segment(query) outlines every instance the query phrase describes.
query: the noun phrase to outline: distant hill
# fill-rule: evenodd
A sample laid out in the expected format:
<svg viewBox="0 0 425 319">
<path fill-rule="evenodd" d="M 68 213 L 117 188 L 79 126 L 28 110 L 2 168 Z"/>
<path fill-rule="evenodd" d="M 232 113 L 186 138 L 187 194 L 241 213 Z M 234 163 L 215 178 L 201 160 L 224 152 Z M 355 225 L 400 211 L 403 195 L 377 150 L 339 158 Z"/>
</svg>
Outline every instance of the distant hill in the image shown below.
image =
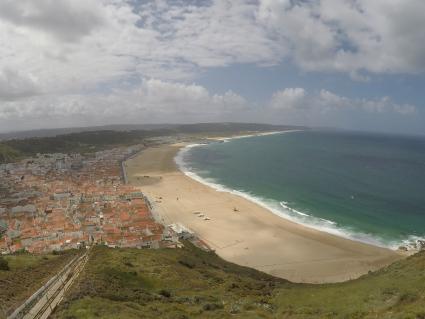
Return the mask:
<svg viewBox="0 0 425 319">
<path fill-rule="evenodd" d="M 133 126 L 117 126 L 113 129 L 107 130 L 91 130 L 53 136 L 54 132 L 57 133 L 60 131 L 48 131 L 52 136 L 6 139 L 0 142 L 0 163 L 5 163 L 15 160 L 20 157 L 27 157 L 32 156 L 38 153 L 84 153 L 96 151 L 118 146 L 122 146 L 142 143 L 147 138 L 157 137 L 180 134 L 216 134 L 220 133 L 227 134 L 256 131 L 286 130 L 300 127 L 247 123 L 203 123 L 199 124 L 176 125 L 165 124 L 161 126 L 157 125 L 150 126 L 150 129 L 132 129 L 128 130 L 124 128 L 133 128 Z"/>
<path fill-rule="evenodd" d="M 42 129 L 32 130 L 16 131 L 4 133 L 0 133 L 0 140 L 20 139 L 24 139 L 38 137 L 51 137 L 68 134 L 85 132 L 98 131 L 121 131 L 140 130 L 144 130 L 161 129 L 168 128 L 174 125 L 168 124 L 140 124 L 128 125 L 124 124 L 122 125 L 110 125 L 87 127 L 56 128 L 54 129 Z"/>
<path fill-rule="evenodd" d="M 425 252 L 420 253 L 378 271 L 345 283 L 316 285 L 310 284 L 296 284 L 264 274 L 256 270 L 240 266 L 224 261 L 212 252 L 204 252 L 186 243 L 183 249 L 142 250 L 136 249 L 112 249 L 101 246 L 94 247 L 85 270 L 52 317 L 57 318 L 232 318 L 286 318 L 290 319 L 313 318 L 386 318 L 397 319 L 406 318 L 421 319 L 425 318 Z"/>
<path fill-rule="evenodd" d="M 0 133 L 0 140 L 20 139 L 24 139 L 38 137 L 51 137 L 68 134 L 85 132 L 100 131 L 138 131 L 163 130 L 192 131 L 190 130 L 200 131 L 208 129 L 214 131 L 222 129 L 235 129 L 238 127 L 245 129 L 249 128 L 280 127 L 292 127 L 288 126 L 248 123 L 210 123 L 188 124 L 169 124 L 165 123 L 163 124 L 121 124 L 87 127 L 58 128 L 56 129 L 46 129 L 30 130 L 2 133 Z"/>
</svg>

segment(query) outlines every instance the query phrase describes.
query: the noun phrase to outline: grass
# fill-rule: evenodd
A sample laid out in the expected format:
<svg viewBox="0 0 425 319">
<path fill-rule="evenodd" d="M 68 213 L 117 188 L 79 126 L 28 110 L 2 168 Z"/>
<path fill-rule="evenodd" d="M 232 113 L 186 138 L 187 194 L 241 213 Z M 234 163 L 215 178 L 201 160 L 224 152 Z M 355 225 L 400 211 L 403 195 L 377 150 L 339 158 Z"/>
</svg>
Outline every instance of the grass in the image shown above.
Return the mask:
<svg viewBox="0 0 425 319">
<path fill-rule="evenodd" d="M 18 158 L 19 158 L 20 154 L 20 152 L 9 146 L 2 143 L 0 143 L 0 163 L 3 163 L 12 162 Z"/>
<path fill-rule="evenodd" d="M 425 318 L 425 251 L 405 260 L 396 263 L 379 271 L 345 283 L 328 285 L 299 285 L 293 289 L 281 289 L 274 298 L 274 302 L 278 305 L 280 317 L 293 318 L 312 318 L 313 313 L 317 318 Z"/>
<path fill-rule="evenodd" d="M 21 253 L 13 255 L 4 256 L 3 259 L 6 260 L 10 270 L 0 270 L 0 318 L 6 318 L 6 314 L 17 307 L 29 297 L 34 292 L 38 289 L 49 279 L 53 276 L 75 255 L 76 251 L 69 251 L 62 254 L 52 254 L 34 255 L 25 253 Z"/>
<path fill-rule="evenodd" d="M 286 282 L 255 270 L 228 263 L 219 258 L 213 253 L 207 253 L 187 244 L 185 249 L 138 250 L 134 249 L 109 249 L 100 245 L 92 251 L 89 263 L 65 301 L 55 314 L 55 318 L 141 318 L 190 318 L 198 316 L 205 318 L 215 318 L 228 315 L 232 307 L 240 302 L 241 297 L 254 306 L 245 318 L 258 318 L 258 316 L 266 316 L 269 311 L 264 305 L 264 297 L 269 295 L 275 286 Z"/>
<path fill-rule="evenodd" d="M 54 318 L 247 318 L 411 318 L 418 319 L 425 318 L 425 253 L 421 253 L 376 272 L 346 283 L 321 285 L 294 284 L 248 268 L 225 262 L 213 253 L 207 253 L 187 244 L 183 249 L 142 250 L 132 249 L 111 249 L 101 246 L 94 248 L 85 270 L 54 314 Z"/>
</svg>

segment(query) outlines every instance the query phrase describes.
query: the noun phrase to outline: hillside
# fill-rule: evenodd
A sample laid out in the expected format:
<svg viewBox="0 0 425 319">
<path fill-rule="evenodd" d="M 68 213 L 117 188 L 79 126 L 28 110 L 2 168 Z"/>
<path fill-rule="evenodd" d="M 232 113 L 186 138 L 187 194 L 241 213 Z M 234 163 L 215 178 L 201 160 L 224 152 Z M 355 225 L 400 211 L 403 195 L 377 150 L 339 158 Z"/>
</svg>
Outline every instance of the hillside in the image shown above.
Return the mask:
<svg viewBox="0 0 425 319">
<path fill-rule="evenodd" d="M 7 265 L 8 270 L 3 269 L 6 267 L 0 267 L 0 318 L 6 318 L 6 313 L 9 313 L 20 305 L 30 296 L 61 269 L 70 260 L 74 257 L 77 252 L 73 250 L 71 250 L 58 254 L 53 254 L 33 255 L 26 253 L 19 253 L 2 257 L 0 255 L 0 264 L 4 266 L 4 259 Z"/>
<path fill-rule="evenodd" d="M 20 153 L 19 151 L 10 146 L 3 144 L 0 143 L 0 163 L 3 163 L 12 162 L 19 157 Z"/>
<path fill-rule="evenodd" d="M 0 140 L 25 139 L 32 138 L 53 137 L 61 135 L 67 135 L 77 133 L 89 132 L 112 131 L 118 132 L 123 131 L 157 131 L 164 130 L 180 132 L 199 131 L 210 131 L 243 130 L 267 130 L 275 128 L 276 129 L 281 129 L 290 128 L 294 126 L 276 125 L 265 124 L 245 123 L 209 123 L 187 124 L 133 124 L 109 125 L 86 127 L 75 127 L 51 129 L 43 129 L 23 131 L 19 131 L 4 133 L 0 133 Z"/>
<path fill-rule="evenodd" d="M 0 147 L 0 164 L 10 162 L 20 158 L 33 156 L 39 153 L 89 153 L 119 146 L 123 146 L 143 143 L 146 139 L 150 138 L 183 134 L 197 135 L 202 134 L 234 134 L 244 132 L 259 131 L 282 130 L 290 129 L 295 127 L 290 126 L 242 123 L 203 123 L 199 124 L 175 125 L 160 126 L 142 130 L 129 126 L 130 130 L 125 130 L 123 126 L 118 129 L 98 130 L 96 131 L 92 130 L 52 136 L 8 139 L 1 142 Z"/>
<path fill-rule="evenodd" d="M 100 246 L 94 248 L 91 253 L 91 258 L 85 272 L 71 290 L 66 299 L 55 312 L 53 318 L 308 318 L 425 318 L 425 253 L 421 253 L 376 272 L 347 283 L 320 285 L 294 284 L 251 269 L 225 262 L 213 253 L 208 253 L 186 244 L 186 248 L 170 250 L 110 249 Z"/>
</svg>

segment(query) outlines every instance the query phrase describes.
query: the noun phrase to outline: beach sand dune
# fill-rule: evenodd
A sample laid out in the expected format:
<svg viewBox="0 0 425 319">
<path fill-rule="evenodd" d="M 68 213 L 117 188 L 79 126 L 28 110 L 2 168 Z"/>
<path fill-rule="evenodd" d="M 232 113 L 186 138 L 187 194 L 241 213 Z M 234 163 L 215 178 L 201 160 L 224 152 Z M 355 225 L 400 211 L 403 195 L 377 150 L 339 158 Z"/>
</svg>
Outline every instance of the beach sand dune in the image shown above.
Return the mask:
<svg viewBox="0 0 425 319">
<path fill-rule="evenodd" d="M 192 179 L 181 172 L 174 162 L 174 158 L 182 145 L 165 145 L 160 147 L 148 148 L 126 162 L 127 172 L 130 183 L 140 187 L 153 203 L 155 209 L 167 224 L 179 222 L 196 232 L 218 255 L 227 260 L 242 265 L 252 267 L 270 274 L 296 282 L 308 282 L 312 283 L 337 282 L 359 277 L 371 270 L 375 270 L 389 264 L 403 257 L 393 251 L 342 238 L 300 225 L 280 217 L 253 202 L 236 195 L 225 192 L 220 192 Z M 205 217 L 200 217 L 195 212 L 201 212 Z"/>
</svg>

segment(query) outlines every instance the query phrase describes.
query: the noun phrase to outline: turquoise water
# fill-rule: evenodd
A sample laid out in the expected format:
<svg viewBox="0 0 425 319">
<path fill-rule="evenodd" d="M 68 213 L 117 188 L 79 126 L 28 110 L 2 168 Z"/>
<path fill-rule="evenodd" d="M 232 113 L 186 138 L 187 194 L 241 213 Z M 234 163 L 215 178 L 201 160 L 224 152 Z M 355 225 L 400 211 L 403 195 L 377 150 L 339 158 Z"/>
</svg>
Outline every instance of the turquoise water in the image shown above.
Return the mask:
<svg viewBox="0 0 425 319">
<path fill-rule="evenodd" d="M 229 140 L 223 143 L 217 142 L 186 149 L 179 155 L 180 163 L 189 174 L 219 189 L 230 191 L 235 190 L 241 195 L 261 203 L 284 217 L 328 232 L 362 241 L 395 248 L 402 244 L 407 245 L 425 236 L 425 138 L 346 132 L 305 131 Z"/>
</svg>

